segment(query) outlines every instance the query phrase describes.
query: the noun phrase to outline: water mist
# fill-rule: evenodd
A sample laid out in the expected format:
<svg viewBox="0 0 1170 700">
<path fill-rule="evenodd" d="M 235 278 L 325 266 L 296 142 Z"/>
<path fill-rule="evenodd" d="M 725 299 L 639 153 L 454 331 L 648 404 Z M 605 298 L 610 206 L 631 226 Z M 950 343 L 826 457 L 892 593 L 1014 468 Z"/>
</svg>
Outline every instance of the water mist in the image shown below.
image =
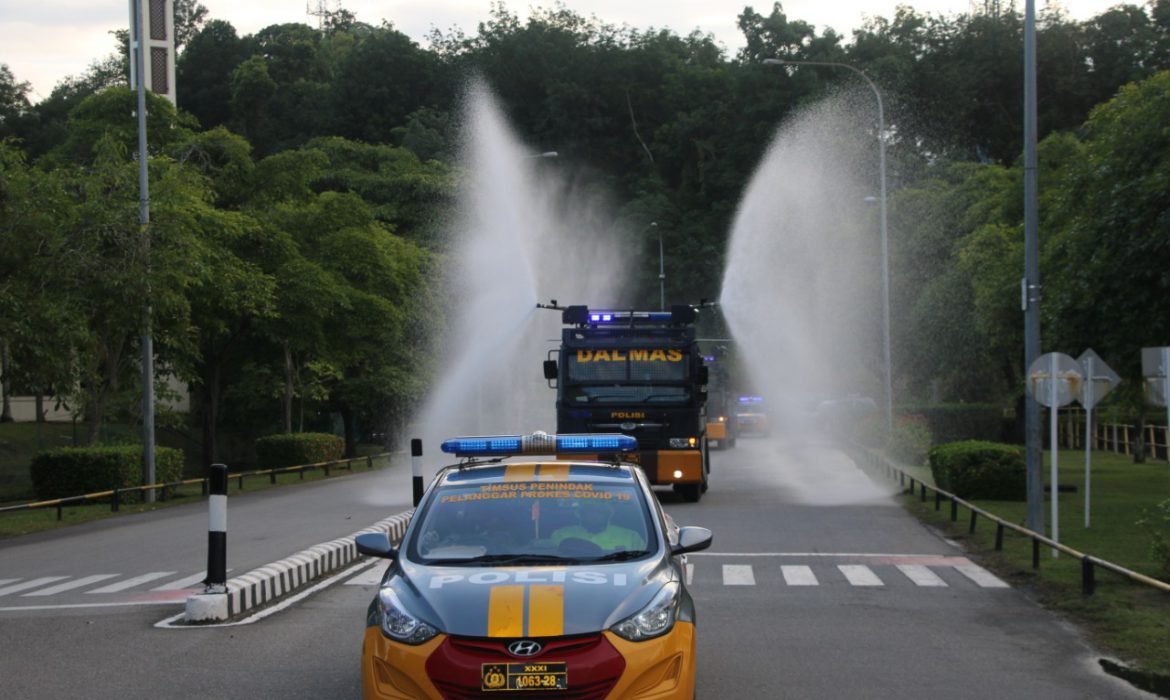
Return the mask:
<svg viewBox="0 0 1170 700">
<path fill-rule="evenodd" d="M 604 216 L 611 209 L 558 175 L 569 167 L 558 159 L 540 157 L 539 150 L 522 144 L 508 127 L 500 107 L 484 84 L 476 83 L 466 93 L 463 120 L 461 162 L 464 171 L 458 216 L 450 231 L 449 291 L 451 325 L 442 342 L 444 358 L 429 402 L 414 423 L 415 437 L 423 437 L 427 464 L 432 467 L 451 461 L 437 449 L 443 438 L 459 435 L 555 431 L 555 392 L 543 377 L 542 362 L 560 341 L 561 313 L 535 309 L 536 303 L 556 298 L 560 304 L 606 304 L 621 299 L 621 281 L 630 278 L 611 221 Z"/>
<path fill-rule="evenodd" d="M 741 389 L 764 395 L 774 427 L 784 438 L 766 445 L 740 439 L 740 450 L 761 451 L 760 459 L 775 459 L 777 451 L 808 450 L 783 461 L 786 472 L 777 476 L 805 502 L 854 502 L 878 495 L 870 483 L 845 461 L 835 460 L 832 469 L 824 468 L 828 453 L 805 442 L 818 401 L 853 394 L 879 399 L 881 369 L 880 247 L 876 196 L 879 190 L 873 96 L 844 93 L 803 109 L 780 127 L 741 201 L 731 233 L 720 302 L 748 377 L 740 380 Z"/>
</svg>

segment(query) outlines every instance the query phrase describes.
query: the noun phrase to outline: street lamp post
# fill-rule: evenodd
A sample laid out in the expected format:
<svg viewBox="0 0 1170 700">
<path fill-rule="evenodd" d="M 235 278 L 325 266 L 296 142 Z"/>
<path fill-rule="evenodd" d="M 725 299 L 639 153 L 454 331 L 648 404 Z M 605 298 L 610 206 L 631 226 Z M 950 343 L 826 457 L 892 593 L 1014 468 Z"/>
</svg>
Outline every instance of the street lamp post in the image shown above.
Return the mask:
<svg viewBox="0 0 1170 700">
<path fill-rule="evenodd" d="M 660 311 L 665 309 L 665 279 L 664 264 L 663 243 L 661 233 L 658 233 L 659 260 L 660 264 L 658 277 L 660 284 Z M 657 222 L 651 222 L 650 226 L 657 232 Z"/>
<path fill-rule="evenodd" d="M 886 139 L 883 102 L 879 89 L 864 71 L 849 64 L 834 62 L 806 61 L 794 61 L 776 58 L 763 59 L 765 65 L 822 66 L 847 69 L 859 75 L 872 90 L 877 100 L 878 112 L 879 167 L 880 175 L 880 206 L 881 272 L 883 327 L 883 354 L 884 374 L 883 379 L 884 401 L 884 415 L 887 433 L 892 431 L 893 408 L 890 333 L 889 268 L 887 212 L 886 158 L 885 147 Z"/>
</svg>

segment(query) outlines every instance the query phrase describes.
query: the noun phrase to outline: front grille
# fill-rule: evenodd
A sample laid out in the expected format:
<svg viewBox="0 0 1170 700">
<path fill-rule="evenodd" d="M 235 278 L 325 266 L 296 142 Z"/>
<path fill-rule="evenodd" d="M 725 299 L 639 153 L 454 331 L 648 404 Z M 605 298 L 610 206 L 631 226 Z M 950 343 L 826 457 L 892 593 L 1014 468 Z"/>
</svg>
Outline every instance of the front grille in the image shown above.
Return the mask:
<svg viewBox="0 0 1170 700">
<path fill-rule="evenodd" d="M 497 691 L 483 692 L 477 687 L 473 689 L 467 688 L 438 679 L 433 679 L 434 684 L 446 700 L 473 700 L 483 698 L 498 698 L 506 700 L 604 700 L 615 683 L 616 679 L 601 681 L 595 683 L 575 685 L 563 691 L 526 691 L 510 693 Z"/>
<path fill-rule="evenodd" d="M 495 698 L 506 700 L 604 700 L 625 670 L 625 662 L 621 655 L 603 636 L 594 634 L 560 639 L 537 639 L 545 646 L 537 656 L 523 659 L 507 654 L 506 647 L 513 639 L 465 638 L 448 637 L 427 661 L 426 671 L 445 700 L 469 700 L 479 698 Z M 485 692 L 481 690 L 483 663 L 514 663 L 526 661 L 543 661 L 565 662 L 568 666 L 569 689 L 558 691 Z"/>
</svg>

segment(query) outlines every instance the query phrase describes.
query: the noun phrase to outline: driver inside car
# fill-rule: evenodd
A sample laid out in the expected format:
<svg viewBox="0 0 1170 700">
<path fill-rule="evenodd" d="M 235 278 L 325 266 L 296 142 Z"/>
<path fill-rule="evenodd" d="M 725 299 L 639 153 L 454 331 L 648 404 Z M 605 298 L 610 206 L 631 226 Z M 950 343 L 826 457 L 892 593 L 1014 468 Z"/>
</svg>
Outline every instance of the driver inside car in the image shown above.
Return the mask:
<svg viewBox="0 0 1170 700">
<path fill-rule="evenodd" d="M 588 541 L 607 551 L 637 551 L 644 550 L 646 545 L 644 537 L 631 529 L 609 523 L 614 511 L 609 504 L 601 502 L 585 502 L 576 507 L 579 524 L 562 527 L 554 531 L 551 536 L 552 542 L 558 546 L 567 539 L 579 539 Z"/>
</svg>

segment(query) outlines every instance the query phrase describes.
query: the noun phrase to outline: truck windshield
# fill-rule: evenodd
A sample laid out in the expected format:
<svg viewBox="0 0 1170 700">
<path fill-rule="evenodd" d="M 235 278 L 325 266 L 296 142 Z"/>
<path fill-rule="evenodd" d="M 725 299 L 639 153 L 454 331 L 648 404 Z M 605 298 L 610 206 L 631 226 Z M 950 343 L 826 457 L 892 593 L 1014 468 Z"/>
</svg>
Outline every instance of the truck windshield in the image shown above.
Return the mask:
<svg viewBox="0 0 1170 700">
<path fill-rule="evenodd" d="M 618 404 L 641 403 L 681 403 L 686 401 L 689 395 L 686 387 L 651 385 L 607 385 L 599 386 L 591 385 L 589 386 L 572 386 L 567 393 L 569 400 L 578 403 L 614 403 Z"/>
<path fill-rule="evenodd" d="M 596 348 L 572 350 L 565 353 L 567 376 L 566 397 L 573 403 L 684 403 L 689 397 L 689 354 L 680 349 L 652 348 Z"/>
</svg>

